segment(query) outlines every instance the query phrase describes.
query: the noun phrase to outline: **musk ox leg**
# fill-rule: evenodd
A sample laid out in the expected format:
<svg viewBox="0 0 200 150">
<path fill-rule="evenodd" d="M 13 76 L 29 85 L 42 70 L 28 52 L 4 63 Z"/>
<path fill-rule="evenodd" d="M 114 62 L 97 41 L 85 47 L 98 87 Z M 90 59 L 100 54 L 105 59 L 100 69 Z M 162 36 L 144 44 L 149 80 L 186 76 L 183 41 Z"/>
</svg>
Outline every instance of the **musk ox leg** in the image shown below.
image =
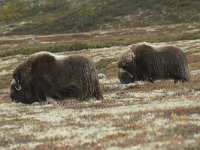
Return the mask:
<svg viewBox="0 0 200 150">
<path fill-rule="evenodd" d="M 179 79 L 179 80 L 184 83 L 185 82 L 189 81 L 189 79 L 183 78 Z"/>
<path fill-rule="evenodd" d="M 184 78 L 185 79 L 182 78 L 178 78 L 180 79 L 174 79 L 174 84 L 175 84 L 179 81 L 183 82 L 183 83 L 188 81 L 188 80 Z"/>
<path fill-rule="evenodd" d="M 94 80 L 94 88 L 93 97 L 97 99 L 98 100 L 103 100 L 103 96 L 100 85 L 97 73 L 95 73 L 95 77 L 96 76 L 93 80 Z"/>
<path fill-rule="evenodd" d="M 45 102 L 44 100 L 40 100 L 39 102 L 41 105 L 50 104 L 57 104 L 57 101 L 54 99 L 50 97 L 46 97 L 46 98 Z"/>
<path fill-rule="evenodd" d="M 152 83 L 154 83 L 154 81 L 152 77 L 148 77 L 148 81 Z"/>
<path fill-rule="evenodd" d="M 174 83 L 175 85 L 178 81 L 178 79 L 174 79 Z"/>
<path fill-rule="evenodd" d="M 174 78 L 174 82 L 175 84 L 179 81 L 184 82 L 182 83 L 189 81 L 188 79 L 182 78 Z"/>
<path fill-rule="evenodd" d="M 85 97 L 84 93 L 83 89 L 82 89 L 76 85 L 71 85 L 71 87 L 70 85 L 66 91 L 68 91 L 67 95 L 69 95 L 66 97 L 73 98 L 74 98 L 81 101 L 81 100 L 85 100 L 86 99 L 86 95 Z"/>
<path fill-rule="evenodd" d="M 97 88 L 97 86 L 94 92 L 94 95 L 93 96 L 98 100 L 103 100 L 103 95 L 100 89 L 100 87 Z"/>
<path fill-rule="evenodd" d="M 46 100 L 47 104 L 57 104 L 57 101 L 54 99 L 50 97 L 46 97 Z"/>
<path fill-rule="evenodd" d="M 84 98 L 83 96 L 82 100 L 89 100 L 90 98 L 94 98 L 98 100 L 102 100 L 103 99 L 103 95 L 101 89 L 98 79 L 94 78 L 96 79 L 91 80 L 90 82 L 91 84 L 89 88 L 89 85 L 87 90 L 83 89 L 84 94 Z"/>
</svg>

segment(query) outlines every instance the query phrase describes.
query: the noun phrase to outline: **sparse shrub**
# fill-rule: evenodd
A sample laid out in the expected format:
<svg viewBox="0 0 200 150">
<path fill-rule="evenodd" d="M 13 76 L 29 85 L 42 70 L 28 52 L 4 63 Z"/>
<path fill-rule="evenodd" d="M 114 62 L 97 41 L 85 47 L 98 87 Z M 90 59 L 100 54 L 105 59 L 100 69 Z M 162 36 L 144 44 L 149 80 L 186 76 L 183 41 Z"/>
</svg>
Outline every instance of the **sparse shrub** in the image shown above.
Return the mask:
<svg viewBox="0 0 200 150">
<path fill-rule="evenodd" d="M 10 86 L 11 78 L 12 78 L 11 75 L 2 75 L 4 76 L 0 76 L 0 89 L 4 88 L 8 88 L 9 84 Z"/>
<path fill-rule="evenodd" d="M 106 76 L 110 77 L 116 75 L 117 73 L 117 67 L 115 62 L 117 61 L 117 58 L 111 58 L 107 59 L 101 59 L 98 63 L 97 61 L 96 65 L 98 72 L 100 72 L 106 74 Z"/>
</svg>

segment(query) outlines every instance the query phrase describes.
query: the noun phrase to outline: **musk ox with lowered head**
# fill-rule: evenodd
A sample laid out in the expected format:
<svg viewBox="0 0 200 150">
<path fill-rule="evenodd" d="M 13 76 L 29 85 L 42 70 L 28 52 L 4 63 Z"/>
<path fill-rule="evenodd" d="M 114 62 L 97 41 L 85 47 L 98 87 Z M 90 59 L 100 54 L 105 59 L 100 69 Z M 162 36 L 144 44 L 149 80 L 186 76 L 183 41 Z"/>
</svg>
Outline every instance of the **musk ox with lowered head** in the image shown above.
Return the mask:
<svg viewBox="0 0 200 150">
<path fill-rule="evenodd" d="M 179 81 L 186 82 L 184 81 L 189 81 L 190 77 L 186 56 L 182 50 L 181 49 L 174 46 L 153 46 L 149 44 L 144 42 L 145 43 L 138 43 L 132 46 L 129 50 L 124 52 L 121 56 L 118 61 L 118 66 L 119 70 L 118 73 L 118 77 L 121 83 L 125 84 L 136 81 L 141 81 L 141 80 L 145 81 L 154 82 L 155 80 L 164 79 L 174 79 L 175 84 Z"/>
<path fill-rule="evenodd" d="M 65 98 L 75 98 L 79 100 L 84 100 L 90 98 L 103 99 L 102 93 L 101 91 L 97 73 L 96 71 L 95 64 L 85 57 L 79 55 L 63 56 L 57 56 L 47 52 L 40 52 L 30 56 L 25 62 L 21 64 L 14 70 L 13 75 L 13 81 L 11 82 L 10 93 L 11 100 L 15 102 L 20 102 L 30 104 L 34 102 L 45 102 L 48 98 L 56 100 L 61 100 Z"/>
</svg>

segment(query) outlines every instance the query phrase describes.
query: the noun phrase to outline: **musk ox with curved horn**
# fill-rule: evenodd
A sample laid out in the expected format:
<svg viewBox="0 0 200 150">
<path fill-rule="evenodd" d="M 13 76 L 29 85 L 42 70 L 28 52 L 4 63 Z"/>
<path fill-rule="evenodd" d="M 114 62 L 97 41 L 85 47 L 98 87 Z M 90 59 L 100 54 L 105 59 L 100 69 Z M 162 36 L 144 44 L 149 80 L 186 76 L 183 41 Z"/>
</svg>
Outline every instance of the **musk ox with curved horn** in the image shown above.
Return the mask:
<svg viewBox="0 0 200 150">
<path fill-rule="evenodd" d="M 79 55 L 63 56 L 57 56 L 47 52 L 40 52 L 30 56 L 27 60 L 16 68 L 13 73 L 13 80 L 11 83 L 10 91 L 11 89 L 10 96 L 13 102 L 20 102 L 30 104 L 34 102 L 45 102 L 49 98 L 55 100 L 61 100 L 65 98 L 75 98 L 79 100 L 84 100 L 90 98 L 103 99 L 102 93 L 101 91 L 97 73 L 96 71 L 95 64 L 85 57 Z"/>
<path fill-rule="evenodd" d="M 121 56 L 118 61 L 118 66 L 119 70 L 118 75 L 120 82 L 125 84 L 136 81 L 145 81 L 154 82 L 155 80 L 164 79 L 174 79 L 174 83 L 177 83 L 179 81 L 185 82 L 190 80 L 190 73 L 189 73 L 187 61 L 186 56 L 182 50 L 181 49 L 174 46 L 153 46 L 149 44 L 144 42 L 145 43 L 138 43 L 134 45 L 128 50 L 124 52 Z"/>
</svg>

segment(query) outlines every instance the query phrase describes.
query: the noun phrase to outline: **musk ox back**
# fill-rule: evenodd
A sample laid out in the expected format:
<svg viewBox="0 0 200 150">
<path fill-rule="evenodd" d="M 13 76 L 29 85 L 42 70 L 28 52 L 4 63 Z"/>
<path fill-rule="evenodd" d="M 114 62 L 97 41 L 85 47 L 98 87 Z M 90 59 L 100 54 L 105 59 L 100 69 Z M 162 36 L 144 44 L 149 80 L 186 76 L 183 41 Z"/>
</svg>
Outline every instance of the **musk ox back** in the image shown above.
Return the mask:
<svg viewBox="0 0 200 150">
<path fill-rule="evenodd" d="M 123 69 L 123 71 L 119 71 L 118 74 L 119 79 L 121 83 L 125 83 L 129 82 L 140 81 L 140 80 L 154 82 L 155 80 L 164 79 L 174 79 L 175 83 L 179 81 L 185 82 L 190 80 L 190 74 L 188 68 L 187 60 L 185 55 L 183 51 L 180 49 L 174 46 L 153 46 L 149 44 L 145 43 L 139 43 L 134 45 L 129 49 L 130 50 L 124 52 L 121 56 L 118 61 L 118 68 Z"/>
<path fill-rule="evenodd" d="M 65 98 L 75 98 L 79 100 L 84 100 L 90 98 L 103 99 L 102 93 L 100 87 L 98 77 L 94 63 L 87 58 L 79 55 L 72 55 L 67 57 L 65 56 L 59 56 L 59 57 L 47 52 L 42 52 L 31 55 L 29 59 L 23 63 L 16 68 L 13 73 L 13 80 L 11 83 L 11 88 L 10 96 L 12 100 L 16 102 L 20 102 L 30 104 L 34 102 L 42 102 L 47 100 L 47 98 L 51 98 L 57 100 L 61 100 Z"/>
</svg>

